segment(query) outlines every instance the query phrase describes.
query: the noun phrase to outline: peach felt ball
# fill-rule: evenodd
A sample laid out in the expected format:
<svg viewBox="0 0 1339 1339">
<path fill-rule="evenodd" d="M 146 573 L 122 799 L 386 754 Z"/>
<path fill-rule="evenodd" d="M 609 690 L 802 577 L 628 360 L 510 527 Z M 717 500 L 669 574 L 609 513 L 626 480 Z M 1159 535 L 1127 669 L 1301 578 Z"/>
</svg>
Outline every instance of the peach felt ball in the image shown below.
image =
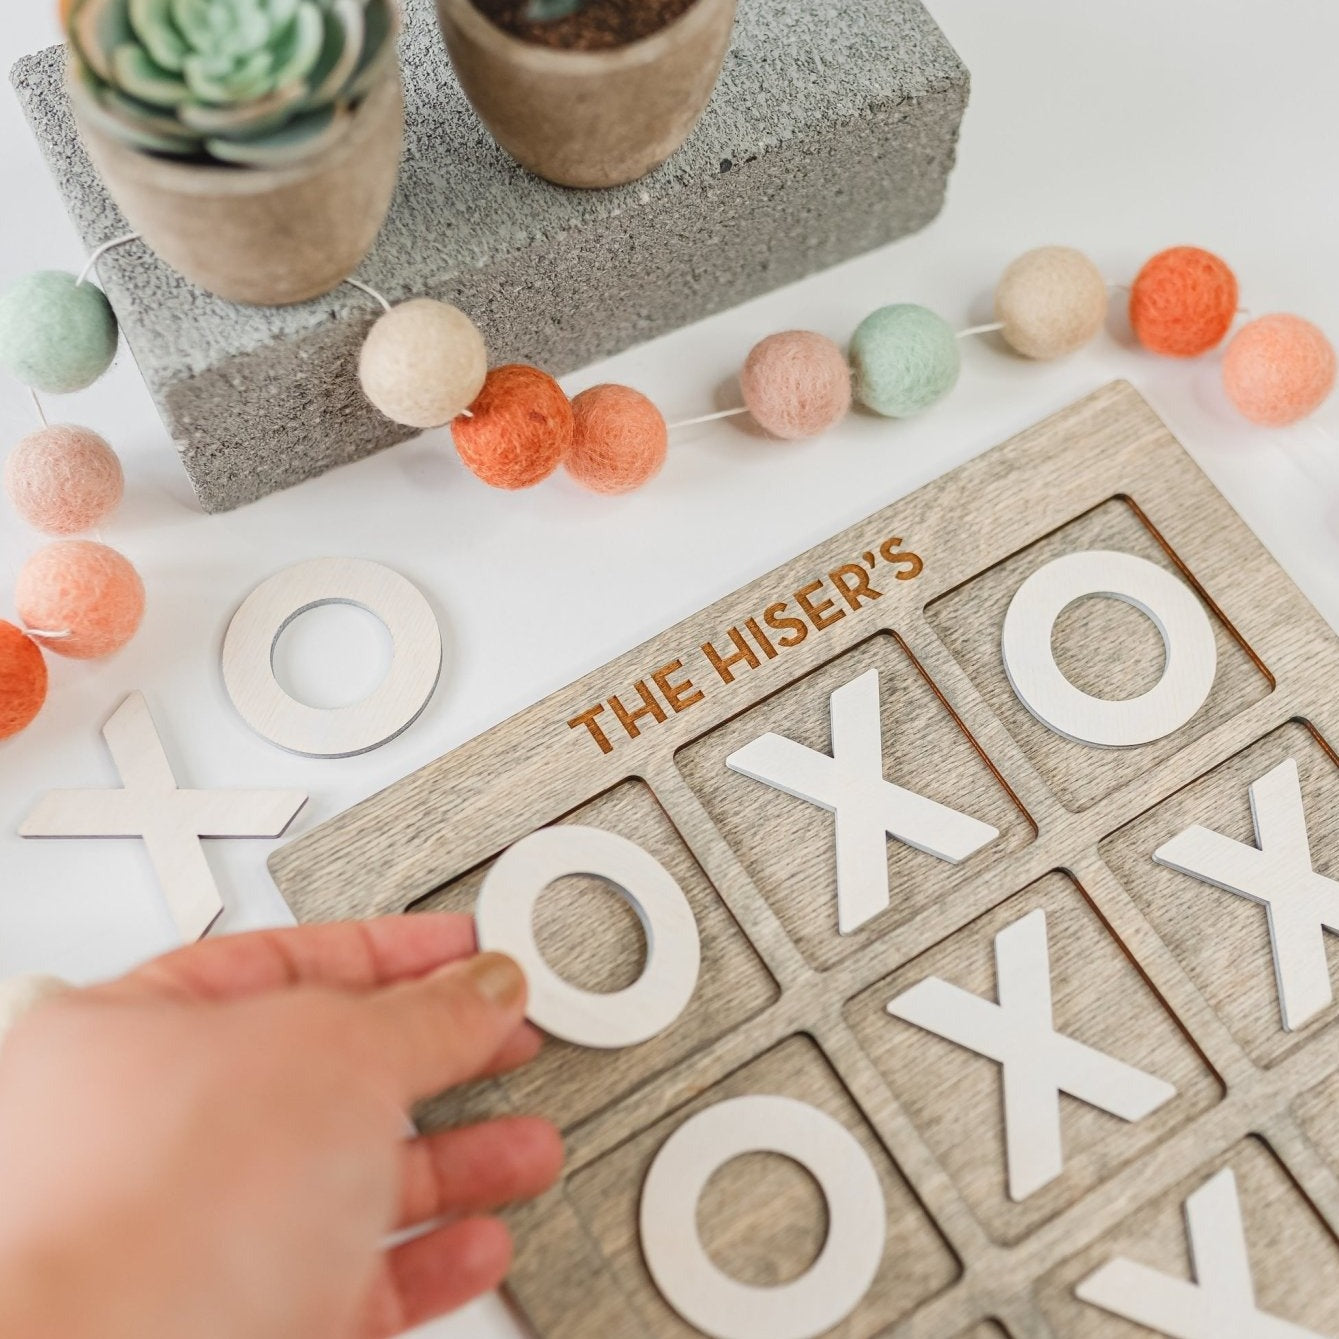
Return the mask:
<svg viewBox="0 0 1339 1339">
<path fill-rule="evenodd" d="M 25 633 L 9 622 L 0 621 L 0 741 L 21 732 L 38 714 L 47 696 L 48 672 L 41 650 Z"/>
<path fill-rule="evenodd" d="M 1178 357 L 1195 357 L 1218 345 L 1227 333 L 1238 306 L 1238 286 L 1234 273 L 1220 258 L 1198 247 L 1178 246 L 1159 253 L 1144 264 L 1131 287 L 1128 316 L 1138 341 L 1151 352 Z"/>
<path fill-rule="evenodd" d="M 489 371 L 479 396 L 469 407 L 471 413 L 452 422 L 452 433 L 462 461 L 480 480 L 494 487 L 516 491 L 534 485 L 551 475 L 571 449 L 574 433 L 574 416 L 572 406 L 559 384 L 545 372 L 527 365 L 508 364 Z"/>
<path fill-rule="evenodd" d="M 146 599 L 142 580 L 132 565 L 115 550 L 90 541 L 68 540 L 54 543 L 35 553 L 20 571 L 15 588 L 15 604 L 25 625 L 41 633 L 69 635 L 38 638 L 47 649 L 74 659 L 92 659 L 106 656 L 122 648 L 138 630 Z"/>
<path fill-rule="evenodd" d="M 612 495 L 631 492 L 651 480 L 662 468 L 668 449 L 668 429 L 662 413 L 645 395 L 625 385 L 603 384 L 589 388 L 573 399 L 574 429 L 573 444 L 563 463 L 574 480 L 595 492 Z"/>
<path fill-rule="evenodd" d="M 752 349 L 739 376 L 744 402 L 757 424 L 774 437 L 791 441 L 816 436 L 838 423 L 850 409 L 852 393 L 850 364 L 840 347 L 824 335 L 808 331 L 784 331 L 765 338 Z"/>
<path fill-rule="evenodd" d="M 1224 356 L 1222 373 L 1226 394 L 1241 413 L 1254 423 L 1273 426 L 1289 425 L 1313 413 L 1329 395 L 1336 381 L 1336 353 L 1326 335 L 1313 323 L 1291 314 L 1270 314 L 1243 325 L 1230 342 Z"/>
<path fill-rule="evenodd" d="M 69 425 L 50 425 L 28 435 L 17 444 L 7 460 L 4 473 L 5 487 L 17 512 L 29 525 L 50 535 L 70 535 L 93 528 L 114 511 L 122 498 L 124 483 L 120 462 L 108 442 L 90 429 Z"/>
</svg>

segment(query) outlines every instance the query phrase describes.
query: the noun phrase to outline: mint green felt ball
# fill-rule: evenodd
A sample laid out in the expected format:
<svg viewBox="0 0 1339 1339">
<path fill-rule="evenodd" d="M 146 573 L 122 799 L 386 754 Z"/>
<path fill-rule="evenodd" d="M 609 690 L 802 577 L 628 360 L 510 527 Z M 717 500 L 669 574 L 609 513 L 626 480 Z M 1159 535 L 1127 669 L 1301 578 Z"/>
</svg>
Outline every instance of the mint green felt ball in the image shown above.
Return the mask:
<svg viewBox="0 0 1339 1339">
<path fill-rule="evenodd" d="M 851 338 L 850 357 L 854 371 L 854 393 L 860 402 L 881 415 L 900 418 L 916 414 L 938 401 L 955 386 L 960 370 L 960 348 L 954 331 L 942 318 L 926 308 L 913 304 L 895 304 L 878 309 L 863 320 Z"/>
<path fill-rule="evenodd" d="M 38 271 L 17 280 L 0 298 L 0 364 L 33 389 L 48 393 L 64 393 L 83 389 L 98 379 L 110 365 L 116 351 L 118 335 L 117 320 L 105 295 L 92 283 L 77 284 L 75 275 L 61 271 Z"/>
</svg>

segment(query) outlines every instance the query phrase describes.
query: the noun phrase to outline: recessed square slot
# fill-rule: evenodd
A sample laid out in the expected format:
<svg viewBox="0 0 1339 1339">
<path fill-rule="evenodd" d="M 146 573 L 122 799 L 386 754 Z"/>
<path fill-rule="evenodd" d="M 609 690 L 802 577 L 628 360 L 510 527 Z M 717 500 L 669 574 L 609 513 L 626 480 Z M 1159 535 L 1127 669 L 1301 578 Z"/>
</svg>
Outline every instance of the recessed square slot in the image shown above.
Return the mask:
<svg viewBox="0 0 1339 1339">
<path fill-rule="evenodd" d="M 1070 1339 L 1130 1339 L 1187 1333 L 1175 1318 L 1200 1317 L 1207 1323 L 1203 1335 L 1339 1334 L 1339 1244 L 1284 1167 L 1264 1143 L 1252 1137 L 1144 1205 L 1078 1255 L 1055 1268 L 1039 1282 L 1036 1296 L 1055 1334 Z M 1252 1309 L 1276 1320 L 1273 1324 L 1251 1314 Z M 1231 1316 L 1231 1325 L 1211 1319 Z"/>
<path fill-rule="evenodd" d="M 831 1118 L 852 1135 L 881 1188 L 886 1237 L 875 1275 L 843 1322 L 823 1333 L 870 1336 L 905 1316 L 953 1282 L 959 1271 L 957 1261 L 817 1046 L 804 1037 L 787 1040 L 707 1090 L 696 1100 L 636 1135 L 569 1181 L 566 1197 L 641 1316 L 644 1334 L 659 1339 L 687 1339 L 703 1332 L 685 1321 L 663 1296 L 648 1267 L 639 1221 L 643 1189 L 653 1163 L 670 1138 L 693 1118 L 735 1098 L 763 1095 L 796 1099 Z M 764 1290 L 802 1277 L 810 1270 L 834 1227 L 825 1197 L 814 1177 L 796 1161 L 775 1153 L 746 1153 L 724 1162 L 706 1183 L 697 1203 L 696 1234 L 711 1263 L 729 1278 Z"/>
<path fill-rule="evenodd" d="M 885 932 L 939 903 L 1001 856 L 1031 843 L 1036 828 L 897 637 L 880 633 L 680 750 L 675 762 L 789 933 L 811 963 L 825 970 Z M 932 813 L 893 795 L 884 782 L 932 802 Z M 786 740 L 776 763 L 758 752 L 769 735 Z M 930 853 L 939 843 L 962 842 L 953 859 Z M 834 764 L 833 711 L 843 720 Z M 900 837 L 883 830 L 885 819 L 902 828 Z"/>
<path fill-rule="evenodd" d="M 1273 691 L 1269 673 L 1212 606 L 1210 598 L 1178 564 L 1131 501 L 1115 497 L 934 601 L 925 611 L 931 626 L 1060 800 L 1071 812 L 1085 810 Z M 1180 727 L 1147 743 L 1122 748 L 1083 743 L 1045 724 L 1023 704 L 1006 671 L 1002 646 L 1006 614 L 1023 584 L 1053 561 L 1084 553 L 1110 551 L 1140 559 L 1176 579 L 1206 613 L 1216 657 L 1207 697 Z M 1153 619 L 1125 599 L 1093 594 L 1067 604 L 1053 623 L 1049 649 L 1062 678 L 1088 697 L 1124 702 L 1162 688 L 1166 659 L 1163 637 Z M 1186 681 L 1178 669 L 1175 682 Z M 1174 707 L 1170 719 L 1181 719 Z"/>
<path fill-rule="evenodd" d="M 1068 874 L 1046 876 L 847 1003 L 844 1014 L 879 1072 L 990 1235 L 1002 1243 L 1016 1242 L 1219 1100 L 1223 1089 L 1212 1071 Z"/>
<path fill-rule="evenodd" d="M 643 1044 L 613 1050 L 593 1050 L 548 1037 L 537 1061 L 494 1082 L 511 1108 L 548 1116 L 565 1129 L 604 1107 L 760 1012 L 778 996 L 776 984 L 645 783 L 627 780 L 558 821 L 592 827 L 627 837 L 660 862 L 682 889 L 697 921 L 702 962 L 694 995 L 684 1011 L 668 1029 Z M 622 894 L 609 883 L 588 875 L 574 875 L 552 883 L 536 904 L 533 918 L 536 941 L 547 963 L 565 979 L 583 990 L 604 994 L 625 988 L 641 975 L 648 945 L 638 916 Z M 489 861 L 413 906 L 415 912 L 472 912 L 482 883 L 495 862 Z M 453 1094 L 424 1108 L 421 1119 L 428 1125 L 452 1124 L 461 1119 L 459 1104 L 464 1099 Z"/>
<path fill-rule="evenodd" d="M 1339 981 L 1339 934 L 1322 929 L 1322 919 L 1338 922 L 1339 918 L 1339 764 L 1325 743 L 1303 722 L 1289 722 L 1104 839 L 1099 852 L 1228 1029 L 1256 1063 L 1270 1067 L 1304 1044 L 1339 1016 L 1333 985 Z M 1267 856 L 1260 855 L 1252 809 L 1253 787 L 1256 809 L 1265 827 Z M 1220 881 L 1236 882 L 1240 891 L 1229 891 Z M 1274 899 L 1275 914 L 1265 905 L 1264 898 Z"/>
</svg>

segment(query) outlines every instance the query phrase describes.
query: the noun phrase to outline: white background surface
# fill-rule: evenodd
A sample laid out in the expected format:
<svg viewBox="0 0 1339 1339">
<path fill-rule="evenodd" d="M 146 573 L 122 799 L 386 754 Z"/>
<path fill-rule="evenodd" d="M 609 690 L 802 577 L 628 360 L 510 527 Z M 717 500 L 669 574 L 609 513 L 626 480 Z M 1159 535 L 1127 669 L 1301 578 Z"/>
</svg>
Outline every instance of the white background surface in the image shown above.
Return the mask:
<svg viewBox="0 0 1339 1339">
<path fill-rule="evenodd" d="M 48 787 L 115 784 L 98 729 L 129 689 L 145 690 L 183 784 L 305 787 L 313 798 L 293 831 L 303 831 L 721 595 L 1113 377 L 1131 379 L 1333 625 L 1339 626 L 1339 402 L 1333 400 L 1310 425 L 1277 432 L 1243 424 L 1224 403 L 1215 355 L 1190 363 L 1159 360 L 1132 348 L 1120 318 L 1105 336 L 1060 365 L 1025 364 L 991 340 L 969 340 L 959 389 L 923 418 L 897 424 L 857 415 L 819 443 L 771 445 L 729 421 L 677 433 L 666 473 L 642 493 L 614 502 L 581 492 L 561 477 L 520 496 L 492 492 L 466 474 L 439 432 L 228 516 L 202 516 L 127 353 L 93 390 L 48 404 L 49 415 L 97 427 L 124 455 L 127 503 L 101 536 L 135 561 L 149 585 L 148 620 L 133 646 L 102 665 L 52 660 L 51 702 L 31 730 L 0 747 L 0 974 L 44 969 L 81 982 L 114 973 L 173 944 L 173 931 L 138 843 L 21 843 L 14 830 L 33 797 Z M 973 94 L 947 208 L 923 234 L 568 378 L 569 390 L 616 379 L 650 392 L 672 420 L 730 404 L 730 380 L 753 341 L 775 330 L 806 325 L 843 340 L 874 305 L 920 301 L 962 326 L 988 319 L 993 281 L 1012 255 L 1038 244 L 1063 241 L 1088 251 L 1111 279 L 1127 281 L 1152 251 L 1185 241 L 1212 248 L 1236 267 L 1246 308 L 1303 313 L 1339 338 L 1338 6 L 1331 0 L 1124 0 L 1120 2 L 931 0 L 931 7 L 973 72 Z M 300 558 L 344 553 L 385 561 L 420 584 L 438 612 L 448 645 L 444 683 L 422 720 L 396 742 L 362 759 L 321 762 L 291 758 L 249 733 L 223 696 L 217 652 L 231 611 L 260 579 Z M 83 255 L 10 95 L 0 96 L 5 201 L 0 220 L 0 283 L 34 267 L 78 269 Z M 376 625 L 353 610 L 309 614 L 283 642 L 284 674 L 313 703 L 351 701 L 376 682 L 386 651 Z M 210 852 L 227 907 L 221 931 L 285 921 L 287 913 L 264 868 L 271 843 L 218 842 Z M 57 38 L 52 0 L 10 0 L 0 34 L 2 63 Z M 40 543 L 0 501 L 0 618 L 20 564 Z M 493 1339 L 520 1333 L 491 1299 L 431 1333 Z M 35 424 L 26 392 L 0 380 L 0 452 Z"/>
</svg>

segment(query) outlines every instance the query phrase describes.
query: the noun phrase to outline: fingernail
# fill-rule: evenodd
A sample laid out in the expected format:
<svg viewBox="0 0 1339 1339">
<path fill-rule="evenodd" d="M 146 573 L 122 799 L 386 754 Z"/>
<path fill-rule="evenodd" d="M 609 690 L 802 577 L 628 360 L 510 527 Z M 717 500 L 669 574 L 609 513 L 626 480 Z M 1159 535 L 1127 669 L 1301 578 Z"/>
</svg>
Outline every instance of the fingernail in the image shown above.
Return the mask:
<svg viewBox="0 0 1339 1339">
<path fill-rule="evenodd" d="M 523 999 L 526 989 L 525 978 L 518 964 L 508 956 L 497 953 L 483 953 L 470 960 L 468 970 L 472 985 L 489 1003 L 504 1007 L 514 1006 Z"/>
</svg>

